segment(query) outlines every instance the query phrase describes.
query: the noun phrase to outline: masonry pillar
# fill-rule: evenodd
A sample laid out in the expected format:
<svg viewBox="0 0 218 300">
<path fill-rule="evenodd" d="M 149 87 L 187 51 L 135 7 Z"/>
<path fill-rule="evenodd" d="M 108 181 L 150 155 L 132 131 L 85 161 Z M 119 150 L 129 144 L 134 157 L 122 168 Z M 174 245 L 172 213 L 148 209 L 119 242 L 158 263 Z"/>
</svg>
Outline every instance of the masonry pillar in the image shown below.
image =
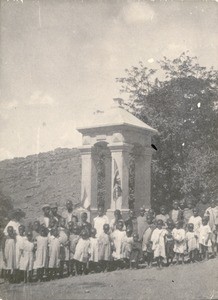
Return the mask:
<svg viewBox="0 0 218 300">
<path fill-rule="evenodd" d="M 81 198 L 82 206 L 86 209 L 91 209 L 91 211 L 97 211 L 97 171 L 95 159 L 93 153 L 93 148 L 90 146 L 85 146 L 81 148 L 80 148 L 82 164 L 82 170 L 81 191 Z"/>
<path fill-rule="evenodd" d="M 147 148 L 143 148 L 140 152 L 136 152 L 135 161 L 135 203 L 134 207 L 136 211 L 139 211 L 140 207 L 145 206 L 146 208 L 150 207 L 150 201 L 151 179 L 151 167 L 152 149 L 149 147 L 145 147 Z"/>
<path fill-rule="evenodd" d="M 129 144 L 123 143 L 121 144 L 112 144 L 108 146 L 111 152 L 111 162 L 112 166 L 111 171 L 111 205 L 108 211 L 108 215 L 110 219 L 113 217 L 114 210 L 118 209 L 121 210 L 124 215 L 128 212 L 129 208 L 128 197 L 129 199 L 129 154 L 133 146 Z M 117 191 L 114 190 L 117 189 Z"/>
<path fill-rule="evenodd" d="M 110 209 L 111 203 L 111 184 L 112 180 L 111 175 L 111 170 L 112 166 L 111 161 L 111 157 L 110 153 L 106 153 L 105 156 L 105 210 Z"/>
</svg>

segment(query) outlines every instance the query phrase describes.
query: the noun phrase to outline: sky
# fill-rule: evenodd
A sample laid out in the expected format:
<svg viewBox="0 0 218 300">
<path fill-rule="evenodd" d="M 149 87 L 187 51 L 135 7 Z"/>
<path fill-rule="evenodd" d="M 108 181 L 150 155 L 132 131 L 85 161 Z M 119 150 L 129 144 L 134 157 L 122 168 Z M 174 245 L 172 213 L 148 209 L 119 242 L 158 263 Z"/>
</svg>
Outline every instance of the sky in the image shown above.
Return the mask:
<svg viewBox="0 0 218 300">
<path fill-rule="evenodd" d="M 1 0 L 1 34 L 0 39 L 1 65 L 0 82 L 1 86 L 0 101 L 0 160 L 16 157 L 24 157 L 28 155 L 52 150 L 59 147 L 64 148 L 76 147 L 81 145 L 81 135 L 77 132 L 76 127 L 85 126 L 87 118 L 96 110 L 107 110 L 113 103 L 113 98 L 122 96 L 119 91 L 119 86 L 114 79 L 125 75 L 124 69 L 137 65 L 140 60 L 150 68 L 157 68 L 156 61 L 165 56 L 169 58 L 175 58 L 183 52 L 188 50 L 191 56 L 197 56 L 200 64 L 207 67 L 213 66 L 218 69 L 218 1 L 154 1 L 94 0 L 83 1 L 71 0 Z"/>
</svg>

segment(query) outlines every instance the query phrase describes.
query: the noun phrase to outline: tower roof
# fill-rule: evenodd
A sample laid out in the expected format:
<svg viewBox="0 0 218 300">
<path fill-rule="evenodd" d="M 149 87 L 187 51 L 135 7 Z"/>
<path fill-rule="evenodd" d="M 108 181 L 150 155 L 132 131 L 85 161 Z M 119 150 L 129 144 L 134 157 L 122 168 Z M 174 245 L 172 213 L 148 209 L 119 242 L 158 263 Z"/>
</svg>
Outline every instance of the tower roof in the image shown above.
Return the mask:
<svg viewBox="0 0 218 300">
<path fill-rule="evenodd" d="M 139 119 L 123 108 L 122 107 L 120 101 L 117 102 L 119 103 L 115 105 L 106 111 L 102 111 L 98 110 L 91 116 L 87 122 L 86 126 L 80 127 L 76 129 L 80 132 L 83 133 L 87 130 L 95 129 L 99 128 L 114 127 L 114 126 L 118 127 L 122 126 L 123 127 L 132 128 L 148 131 L 152 134 L 156 134 L 158 133 L 156 129 L 154 129 Z M 115 100 L 119 100 L 119 97 L 118 99 Z"/>
</svg>

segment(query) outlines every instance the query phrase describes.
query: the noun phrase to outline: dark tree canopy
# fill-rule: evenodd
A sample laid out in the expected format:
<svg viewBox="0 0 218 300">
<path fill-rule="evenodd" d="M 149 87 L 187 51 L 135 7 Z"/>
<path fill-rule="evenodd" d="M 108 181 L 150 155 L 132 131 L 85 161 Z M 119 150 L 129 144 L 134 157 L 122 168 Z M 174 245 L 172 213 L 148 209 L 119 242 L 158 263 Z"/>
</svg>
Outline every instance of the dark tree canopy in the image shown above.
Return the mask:
<svg viewBox="0 0 218 300">
<path fill-rule="evenodd" d="M 174 199 L 184 199 L 191 198 L 197 202 L 201 197 L 205 196 L 209 199 L 212 197 L 217 197 L 218 167 L 217 149 L 218 143 L 217 118 L 218 112 L 217 106 L 218 102 L 218 71 L 212 68 L 208 69 L 199 65 L 196 57 L 191 57 L 186 53 L 182 53 L 178 58 L 171 60 L 165 57 L 158 62 L 159 70 L 150 69 L 144 66 L 141 61 L 137 67 L 133 67 L 125 70 L 126 77 L 116 79 L 121 85 L 121 91 L 124 95 L 125 101 L 125 105 L 133 114 L 159 131 L 159 136 L 154 137 L 152 142 L 159 149 L 153 154 L 152 171 L 152 207 L 158 207 L 160 203 L 165 203 L 169 207 Z"/>
</svg>

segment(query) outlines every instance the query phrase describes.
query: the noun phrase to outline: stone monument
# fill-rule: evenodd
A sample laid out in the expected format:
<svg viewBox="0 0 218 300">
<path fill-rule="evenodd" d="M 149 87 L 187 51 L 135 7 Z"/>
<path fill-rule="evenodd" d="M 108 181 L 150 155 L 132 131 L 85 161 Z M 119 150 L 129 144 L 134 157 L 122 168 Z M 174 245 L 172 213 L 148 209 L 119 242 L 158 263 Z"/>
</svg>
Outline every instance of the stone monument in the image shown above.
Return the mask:
<svg viewBox="0 0 218 300">
<path fill-rule="evenodd" d="M 86 209 L 90 209 L 91 215 L 91 219 L 96 216 L 97 210 L 98 182 L 97 165 L 98 161 L 97 150 L 99 147 L 104 150 L 105 172 L 105 187 L 104 202 L 108 217 L 111 219 L 115 209 L 120 209 L 124 215 L 129 209 L 129 168 L 130 154 L 134 154 L 135 162 L 135 196 L 134 209 L 138 210 L 141 206 L 150 207 L 151 164 L 152 153 L 151 142 L 151 136 L 158 132 L 134 116 L 123 108 L 120 98 L 114 98 L 114 105 L 106 111 L 96 111 L 93 115 L 87 122 L 86 126 L 77 129 L 82 135 L 82 147 L 80 148 L 82 164 L 81 195 L 82 206 Z"/>
</svg>

